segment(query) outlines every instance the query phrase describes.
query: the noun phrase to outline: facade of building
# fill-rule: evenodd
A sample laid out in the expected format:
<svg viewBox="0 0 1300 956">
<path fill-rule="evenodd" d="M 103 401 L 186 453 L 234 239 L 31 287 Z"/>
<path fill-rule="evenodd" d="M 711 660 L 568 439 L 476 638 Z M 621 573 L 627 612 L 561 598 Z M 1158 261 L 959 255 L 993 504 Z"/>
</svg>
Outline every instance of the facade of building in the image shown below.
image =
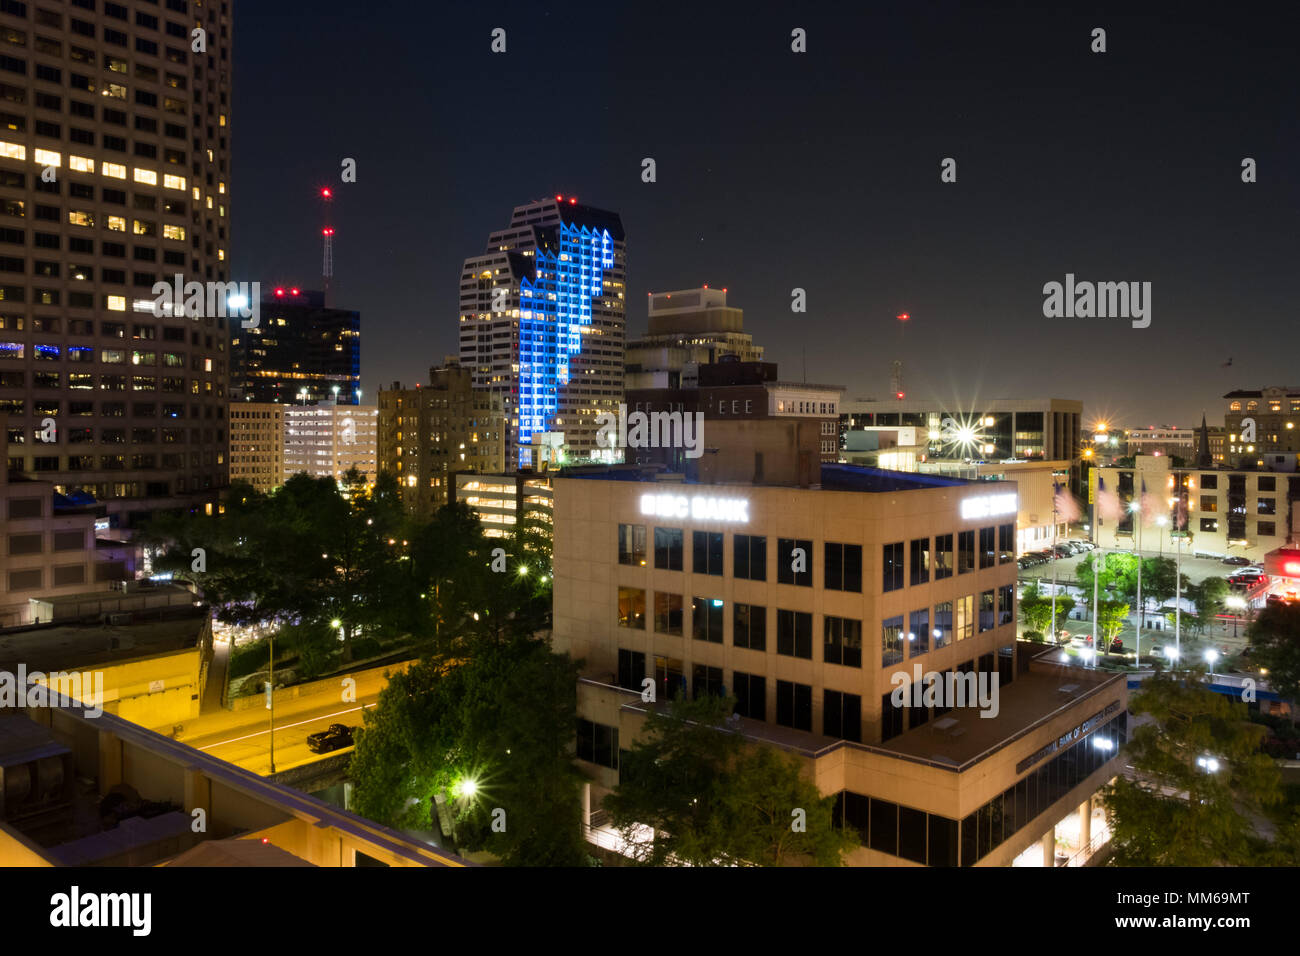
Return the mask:
<svg viewBox="0 0 1300 956">
<path fill-rule="evenodd" d="M 1196 447 L 1196 433 L 1194 429 L 1166 428 L 1149 427 L 1142 429 L 1131 429 L 1126 431 L 1125 438 L 1127 453 L 1131 455 L 1159 455 L 1183 458 L 1188 463 L 1193 463 Z"/>
<path fill-rule="evenodd" d="M 1076 820 L 1085 854 L 1096 817 L 1093 795 L 1115 772 L 1114 755 L 1126 737 L 1126 680 L 1028 657 L 1016 644 L 1014 536 L 1015 489 L 1008 485 L 824 465 L 819 489 L 616 480 L 594 474 L 555 480 L 554 647 L 586 662 L 579 688 L 578 756 L 592 783 L 586 802 L 589 839 L 603 844 L 612 836 L 599 823 L 600 798 L 618 783 L 620 753 L 641 730 L 651 686 L 659 703 L 677 693 L 730 693 L 738 703 L 734 729 L 752 742 L 798 755 L 822 792 L 839 796 L 838 820 L 860 832 L 864 845 L 848 859 L 852 865 L 1054 865 L 1058 826 Z M 954 697 L 926 698 L 924 674 L 992 689 L 982 710 Z"/>
<path fill-rule="evenodd" d="M 541 465 L 534 460 L 533 436 L 561 434 L 570 459 L 588 458 L 596 448 L 597 414 L 616 411 L 623 396 L 626 262 L 623 229 L 619 215 L 559 196 L 516 206 L 509 226 L 490 234 L 484 253 L 465 259 L 460 284 L 459 344 L 461 364 L 471 370 L 475 387 L 498 395 L 511 426 L 506 449 L 508 468 Z"/>
<path fill-rule="evenodd" d="M 181 274 L 186 281 L 223 282 L 229 280 L 232 31 L 228 4 L 176 2 L 140 7 L 129 20 L 125 4 L 95 12 L 94 5 L 13 3 L 0 5 L 0 50 L 6 66 L 0 85 L 0 217 L 0 417 L 7 416 L 8 468 L 52 482 L 60 493 L 86 493 L 128 512 L 215 498 L 227 481 L 225 412 L 229 372 L 225 318 L 213 315 L 191 318 L 155 314 L 153 284 Z M 191 30 L 206 29 L 207 52 L 192 51 Z"/>
<path fill-rule="evenodd" d="M 1300 454 L 1300 386 L 1273 386 L 1255 390 L 1236 390 L 1225 395 L 1224 429 L 1227 434 L 1226 451 L 1228 463 L 1235 467 L 1276 468 L 1275 459 L 1281 459 L 1283 467 L 1277 470 L 1295 471 L 1297 458 Z"/>
<path fill-rule="evenodd" d="M 1173 501 L 1181 496 L 1188 513 L 1188 537 L 1181 546 L 1187 551 L 1217 556 L 1240 555 L 1259 563 L 1266 553 L 1286 544 L 1296 525 L 1295 501 L 1300 500 L 1300 476 L 1293 474 L 1222 469 L 1173 468 L 1167 456 L 1137 456 L 1133 468 L 1108 467 L 1095 469 L 1108 490 L 1116 492 L 1125 512 L 1118 523 L 1097 515 L 1097 542 L 1100 548 L 1134 549 L 1140 516 L 1128 508 L 1141 497 L 1142 485 L 1158 506 L 1141 517 L 1141 551 L 1171 553 L 1177 543 L 1173 538 Z"/>
<path fill-rule="evenodd" d="M 329 476 L 341 481 L 350 469 L 355 468 L 363 474 L 367 483 L 373 483 L 377 474 L 377 436 L 378 406 L 367 406 L 323 404 L 314 406 L 284 406 L 284 438 L 283 481 L 302 471 L 317 477 Z"/>
<path fill-rule="evenodd" d="M 552 523 L 554 474 L 520 471 L 515 473 L 487 474 L 460 473 L 455 475 L 455 501 L 464 504 L 477 514 L 486 537 L 493 538 L 507 537 L 512 534 L 521 517 L 526 515 L 546 523 Z"/>
<path fill-rule="evenodd" d="M 703 415 L 703 448 L 725 452 L 712 436 L 711 424 L 724 421 L 804 420 L 812 424 L 819 434 L 817 449 L 820 462 L 835 463 L 839 456 L 837 437 L 842 386 L 780 380 L 776 363 L 744 362 L 729 354 L 716 362 L 692 367 L 693 383 L 671 388 L 650 388 L 628 389 L 626 396 L 627 414 L 680 413 L 687 416 Z M 661 463 L 673 471 L 686 472 L 690 462 L 687 449 L 678 445 L 667 447 L 624 447 L 620 449 L 601 449 L 610 458 L 636 464 Z"/>
<path fill-rule="evenodd" d="M 344 405 L 360 405 L 360 313 L 327 307 L 324 293 L 279 286 L 263 292 L 258 326 L 246 329 L 237 321 L 231 326 L 233 400 L 280 404 L 333 402 Z"/>
<path fill-rule="evenodd" d="M 695 370 L 701 365 L 717 362 L 725 355 L 735 356 L 740 362 L 761 362 L 764 348 L 754 345 L 752 335 L 743 331 L 743 310 L 725 305 L 727 289 L 710 289 L 706 287 L 649 295 L 648 334 L 627 343 L 625 389 L 692 387 L 695 383 Z"/>
<path fill-rule="evenodd" d="M 406 389 L 396 382 L 391 390 L 380 390 L 378 402 L 378 470 L 397 476 L 407 508 L 417 514 L 428 516 L 455 496 L 455 476 L 459 473 L 501 473 L 504 469 L 507 425 L 499 394 L 473 388 L 470 370 L 455 365 L 431 369 L 429 386 Z"/>
<path fill-rule="evenodd" d="M 231 483 L 244 481 L 265 494 L 278 486 L 284 481 L 284 424 L 286 406 L 274 403 L 232 402 L 228 409 L 229 435 L 229 466 Z"/>
</svg>

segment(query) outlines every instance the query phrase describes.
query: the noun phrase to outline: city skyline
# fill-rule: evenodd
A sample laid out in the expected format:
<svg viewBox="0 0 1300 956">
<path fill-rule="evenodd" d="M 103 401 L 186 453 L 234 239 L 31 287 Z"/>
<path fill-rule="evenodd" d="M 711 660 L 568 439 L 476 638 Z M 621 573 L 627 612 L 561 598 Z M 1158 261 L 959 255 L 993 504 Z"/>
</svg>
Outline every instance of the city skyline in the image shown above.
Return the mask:
<svg viewBox="0 0 1300 956">
<path fill-rule="evenodd" d="M 811 381 L 843 382 L 847 398 L 888 396 L 891 360 L 902 357 L 907 396 L 968 403 L 1015 394 L 1082 399 L 1089 419 L 1189 427 L 1233 388 L 1288 382 L 1284 353 L 1260 347 L 1285 326 L 1296 185 L 1281 178 L 1296 147 L 1294 129 L 1279 123 L 1296 82 L 1283 68 L 1284 43 L 1265 18 L 1208 23 L 1193 10 L 1178 24 L 1128 13 L 965 10 L 789 13 L 696 11 L 691 31 L 650 11 L 546 12 L 513 4 L 484 16 L 461 10 L 402 13 L 411 27 L 395 38 L 385 16 L 341 30 L 342 5 L 313 6 L 320 46 L 286 50 L 282 40 L 299 22 L 295 8 L 247 10 L 240 57 L 250 71 L 234 93 L 246 135 L 236 138 L 238 177 L 250 205 L 282 224 L 281 230 L 241 232 L 234 246 L 237 274 L 319 287 L 319 186 L 336 190 L 335 305 L 367 314 L 363 389 L 398 379 L 419 381 L 430 362 L 455 351 L 456 277 L 465 252 L 500 222 L 500 208 L 558 194 L 620 213 L 629 238 L 627 335 L 645 333 L 647 292 L 725 285 L 770 359 Z M 1069 274 L 1091 281 L 1151 282 L 1153 324 L 1141 330 L 1120 319 L 1044 319 L 1044 286 Z M 584 120 L 537 124 L 526 150 L 514 149 L 516 94 L 538 82 L 572 86 Z M 391 62 L 421 62 L 420 72 L 391 85 L 345 67 L 334 97 L 307 96 L 320 82 L 312 64 L 376 44 L 392 51 Z M 374 132 L 421 116 L 400 154 L 372 147 Z M 439 130 L 474 129 L 486 148 L 449 148 Z M 1099 24 L 1108 30 L 1108 52 L 1090 52 L 1090 32 Z M 809 321 L 823 325 L 834 350 L 805 339 Z M 790 52 L 790 30 L 807 29 L 808 53 Z M 507 53 L 490 53 L 491 29 L 507 29 Z M 1242 157 L 1257 160 L 1258 183 L 1241 182 Z M 793 288 L 807 290 L 807 314 L 790 313 Z M 341 161 L 357 158 L 357 183 L 340 182 Z M 415 56 L 426 37 L 438 36 L 438 59 Z M 957 182 L 939 180 L 945 156 L 957 160 Z M 641 182 L 641 161 L 656 159 L 657 182 Z M 575 47 L 585 55 L 565 62 L 553 51 Z M 248 96 L 273 81 L 281 97 Z M 667 49 L 678 67 L 660 69 Z M 419 91 L 445 89 L 436 103 Z M 893 316 L 912 315 L 905 333 Z"/>
</svg>

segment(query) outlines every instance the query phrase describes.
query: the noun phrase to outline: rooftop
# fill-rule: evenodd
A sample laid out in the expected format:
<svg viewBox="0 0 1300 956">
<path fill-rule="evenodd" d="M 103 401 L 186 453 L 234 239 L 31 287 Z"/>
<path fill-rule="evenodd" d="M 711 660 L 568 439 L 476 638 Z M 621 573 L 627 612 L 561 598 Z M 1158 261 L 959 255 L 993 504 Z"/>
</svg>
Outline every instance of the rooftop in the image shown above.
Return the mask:
<svg viewBox="0 0 1300 956">
<path fill-rule="evenodd" d="M 959 487 L 977 483 L 969 480 L 843 464 L 821 464 L 821 484 L 805 490 L 816 490 L 882 493 L 950 487 Z M 591 465 L 562 471 L 558 477 L 621 481 L 635 481 L 659 484 L 684 485 L 692 487 L 714 487 L 714 483 L 702 483 L 683 480 L 681 475 L 671 475 L 668 482 L 657 481 L 660 470 L 653 466 L 620 465 L 610 466 Z M 765 483 L 728 482 L 763 487 Z"/>
<path fill-rule="evenodd" d="M 75 624 L 35 625 L 0 633 L 0 669 L 13 672 L 20 662 L 30 669 L 49 672 L 102 665 L 193 647 L 204 630 L 209 612 L 207 608 L 180 607 L 131 612 L 135 622 L 121 625 L 99 624 Z"/>
</svg>

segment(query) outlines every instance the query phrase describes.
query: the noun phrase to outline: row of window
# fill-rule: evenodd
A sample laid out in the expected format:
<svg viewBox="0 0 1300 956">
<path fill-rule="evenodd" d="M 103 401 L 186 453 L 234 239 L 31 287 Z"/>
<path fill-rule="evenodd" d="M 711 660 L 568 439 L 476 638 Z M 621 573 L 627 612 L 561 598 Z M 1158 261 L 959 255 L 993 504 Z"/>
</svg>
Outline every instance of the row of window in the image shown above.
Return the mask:
<svg viewBox="0 0 1300 956">
<path fill-rule="evenodd" d="M 156 455 L 149 452 L 130 456 L 118 455 L 93 455 L 67 456 L 65 466 L 59 456 L 38 456 L 33 458 L 29 470 L 36 472 L 135 470 L 148 470 L 161 469 L 169 471 L 177 471 L 186 468 L 185 456 L 179 453 Z M 189 468 L 209 467 L 224 464 L 225 453 L 208 451 L 203 453 L 191 452 L 189 458 Z M 22 458 L 12 458 L 8 460 L 10 471 L 26 470 Z M 157 491 L 151 489 L 146 493 L 150 497 L 166 497 L 168 493 L 166 484 L 162 483 Z M 203 488 L 213 487 L 212 480 L 209 476 L 204 479 Z M 183 478 L 177 485 L 177 491 L 185 491 Z M 155 483 L 150 483 L 150 489 L 155 488 Z M 132 498 L 145 492 L 137 492 Z M 194 490 L 198 490 L 197 481 Z"/>
<path fill-rule="evenodd" d="M 32 533 L 15 533 L 8 535 L 8 555 L 13 556 L 40 554 L 45 552 L 44 534 L 40 532 Z M 79 530 L 69 531 L 55 531 L 52 535 L 52 551 L 57 552 L 85 549 L 86 532 Z M 15 517 L 12 505 L 10 511 L 11 519 Z"/>
<path fill-rule="evenodd" d="M 9 571 L 7 583 L 9 592 L 35 591 L 46 587 L 44 569 L 40 568 Z M 84 563 L 54 567 L 50 576 L 50 587 L 59 587 L 86 583 L 86 569 Z M 108 576 L 97 573 L 96 579 L 102 581 L 118 579 L 118 575 Z"/>
<path fill-rule="evenodd" d="M 956 540 L 956 573 L 965 573 L 994 566 L 1015 560 L 1015 524 L 1007 524 L 937 536 L 910 541 L 910 565 L 905 559 L 904 542 L 889 543 L 882 546 L 882 588 L 887 592 L 903 588 L 909 566 L 911 586 L 951 577 L 954 572 L 954 536 Z M 863 546 L 825 541 L 823 548 L 823 588 L 861 593 L 862 589 Z M 808 539 L 777 538 L 776 569 L 778 583 L 812 587 L 813 542 Z M 732 571 L 734 578 L 767 581 L 767 537 L 734 533 Z M 692 531 L 692 570 L 694 574 L 724 575 L 724 532 Z M 683 528 L 654 527 L 654 568 L 664 570 L 683 571 L 685 535 Z M 618 524 L 618 562 L 623 565 L 646 566 L 647 556 L 646 525 Z"/>
</svg>

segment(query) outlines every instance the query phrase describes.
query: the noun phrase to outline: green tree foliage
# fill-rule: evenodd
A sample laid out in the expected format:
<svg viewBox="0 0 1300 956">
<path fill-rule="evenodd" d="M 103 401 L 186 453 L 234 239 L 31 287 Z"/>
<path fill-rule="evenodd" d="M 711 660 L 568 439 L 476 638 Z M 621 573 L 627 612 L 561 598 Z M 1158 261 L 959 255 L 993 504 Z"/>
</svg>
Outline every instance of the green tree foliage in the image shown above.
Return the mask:
<svg viewBox="0 0 1300 956">
<path fill-rule="evenodd" d="M 1223 577 L 1210 577 L 1197 584 L 1190 585 L 1184 592 L 1197 609 L 1193 620 L 1189 622 L 1185 614 L 1183 618 L 1183 627 L 1190 625 L 1193 633 L 1202 634 L 1214 623 L 1217 615 L 1224 610 L 1224 601 L 1231 591 L 1227 582 Z"/>
<path fill-rule="evenodd" d="M 1259 825 L 1268 809 L 1278 806 L 1283 800 L 1278 767 L 1258 749 L 1264 728 L 1249 721 L 1245 704 L 1206 689 L 1201 671 L 1163 673 L 1146 679 L 1129 706 L 1133 713 L 1151 715 L 1153 721 L 1134 728 L 1123 755 L 1135 771 L 1131 778 L 1123 774 L 1102 791 L 1110 813 L 1116 864 L 1123 866 L 1193 866 L 1278 865 L 1278 847 L 1262 836 Z M 1205 759 L 1218 761 L 1214 773 L 1199 761 Z"/>
<path fill-rule="evenodd" d="M 623 757 L 618 788 L 603 803 L 637 862 L 649 865 L 720 865 L 731 864 L 774 866 L 802 863 L 835 866 L 858 841 L 833 823 L 833 798 L 822 797 L 814 784 L 801 774 L 799 759 L 746 743 L 727 723 L 735 700 L 706 694 L 693 701 L 680 696 L 650 711 L 641 737 Z"/>
<path fill-rule="evenodd" d="M 1247 630 L 1246 635 L 1250 642 L 1252 661 L 1267 670 L 1270 687 L 1281 696 L 1291 701 L 1294 721 L 1295 705 L 1300 702 L 1300 603 L 1268 603 Z"/>
<path fill-rule="evenodd" d="M 1122 553 L 1106 553 L 1100 567 L 1101 600 L 1123 598 L 1131 601 L 1136 589 L 1136 574 L 1137 560 L 1134 555 Z M 1096 579 L 1094 575 L 1098 552 L 1094 550 L 1085 555 L 1076 568 L 1075 584 L 1082 590 L 1084 603 L 1091 610 Z"/>
<path fill-rule="evenodd" d="M 568 754 L 576 720 L 577 665 L 565 655 L 555 655 L 544 641 L 516 639 L 505 642 L 473 642 L 465 659 L 428 658 L 390 679 L 375 709 L 366 712 L 349 772 L 354 781 L 357 813 L 397 828 L 435 829 L 434 796 L 442 794 L 453 809 L 458 849 L 491 851 L 507 865 L 583 866 L 588 860 L 581 825 L 580 776 Z M 462 784 L 472 779 L 478 788 L 472 798 L 463 798 Z"/>
<path fill-rule="evenodd" d="M 1128 622 L 1131 607 L 1127 602 L 1120 600 L 1105 600 L 1100 602 L 1098 610 L 1098 627 L 1103 639 L 1104 653 L 1109 654 L 1110 644 Z"/>
<path fill-rule="evenodd" d="M 1056 606 L 1056 627 L 1059 631 L 1075 606 L 1074 596 L 1064 593 L 1052 597 L 1043 593 L 1036 578 L 1025 590 L 1020 599 L 1019 604 L 1022 620 L 1025 625 L 1025 630 L 1045 634 L 1051 630 L 1054 602 Z"/>
</svg>

